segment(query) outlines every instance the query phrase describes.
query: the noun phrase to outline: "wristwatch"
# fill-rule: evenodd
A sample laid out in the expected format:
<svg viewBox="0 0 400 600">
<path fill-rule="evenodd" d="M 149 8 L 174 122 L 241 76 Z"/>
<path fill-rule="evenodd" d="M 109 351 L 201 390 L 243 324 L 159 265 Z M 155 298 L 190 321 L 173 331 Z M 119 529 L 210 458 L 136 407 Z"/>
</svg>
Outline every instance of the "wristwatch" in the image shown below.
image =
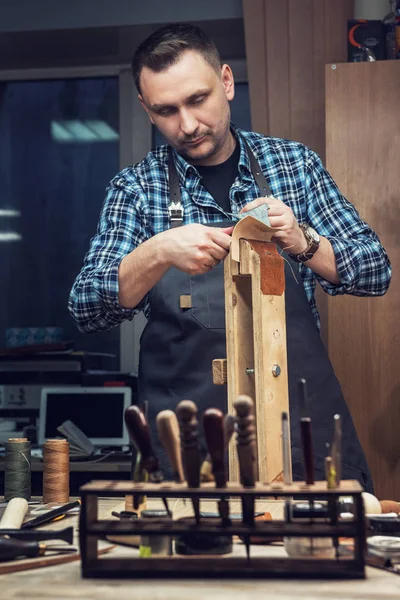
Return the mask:
<svg viewBox="0 0 400 600">
<path fill-rule="evenodd" d="M 306 223 L 300 223 L 299 226 L 303 232 L 306 239 L 308 243 L 307 249 L 303 252 L 299 254 L 293 254 L 289 253 L 290 257 L 297 262 L 304 263 L 311 259 L 314 255 L 318 249 L 320 245 L 320 237 L 316 231 Z"/>
</svg>

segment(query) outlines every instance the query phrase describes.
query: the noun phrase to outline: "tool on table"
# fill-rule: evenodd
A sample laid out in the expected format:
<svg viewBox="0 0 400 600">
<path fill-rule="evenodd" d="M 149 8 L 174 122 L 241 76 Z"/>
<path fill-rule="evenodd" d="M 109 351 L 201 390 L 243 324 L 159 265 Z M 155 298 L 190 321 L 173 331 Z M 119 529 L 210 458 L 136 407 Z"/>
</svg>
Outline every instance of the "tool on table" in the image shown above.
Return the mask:
<svg viewBox="0 0 400 600">
<path fill-rule="evenodd" d="M 46 541 L 55 539 L 64 541 L 69 544 L 73 544 L 73 527 L 68 527 L 61 530 L 43 530 L 9 529 L 2 529 L 0 532 L 0 536 L 7 536 L 11 538 L 26 541 Z"/>
<path fill-rule="evenodd" d="M 212 470 L 217 488 L 225 488 L 227 481 L 224 452 L 225 448 L 224 419 L 224 415 L 219 409 L 213 408 L 208 408 L 203 415 L 203 427 L 208 449 L 212 462 Z M 218 502 L 219 513 L 221 517 L 223 525 L 230 525 L 229 512 L 229 500 L 222 498 Z"/>
<path fill-rule="evenodd" d="M 61 516 L 63 516 L 68 512 L 73 509 L 79 507 L 81 503 L 79 499 L 62 505 L 47 512 L 47 513 L 38 516 L 33 519 L 22 524 L 22 529 L 31 529 L 43 524 L 51 521 Z"/>
<path fill-rule="evenodd" d="M 254 411 L 254 401 L 248 396 L 240 394 L 234 404 L 237 415 L 237 448 L 239 463 L 240 478 L 241 482 L 244 487 L 254 487 L 256 479 L 257 457 L 256 433 Z M 243 523 L 247 525 L 254 525 L 254 508 L 255 504 L 254 497 L 243 497 L 242 501 Z M 250 543 L 249 536 L 246 536 L 246 549 L 248 560 L 250 556 Z"/>
<path fill-rule="evenodd" d="M 288 414 L 285 410 L 281 415 L 282 433 L 282 445 L 283 467 L 283 475 L 284 483 L 289 485 L 292 484 L 292 472 L 291 457 L 290 438 L 289 421 Z M 291 497 L 285 497 L 285 507 L 286 519 L 290 521 L 291 501 Z"/>
<path fill-rule="evenodd" d="M 336 472 L 334 464 L 334 462 L 331 456 L 327 456 L 326 458 L 325 456 L 325 475 L 327 483 L 327 488 L 329 489 L 333 489 L 337 487 L 337 479 Z"/>
<path fill-rule="evenodd" d="M 0 561 L 10 561 L 20 557 L 35 557 L 42 556 L 47 552 L 66 553 L 77 552 L 77 548 L 69 546 L 58 546 L 48 545 L 41 542 L 16 540 L 17 539 L 0 538 Z"/>
<path fill-rule="evenodd" d="M 302 444 L 303 448 L 304 466 L 306 483 L 311 486 L 314 482 L 314 459 L 312 437 L 312 433 L 311 418 L 307 416 L 307 387 L 305 378 L 300 378 L 298 382 L 299 387 L 300 405 L 300 424 Z"/>
<path fill-rule="evenodd" d="M 226 414 L 224 418 L 224 450 L 227 450 L 230 441 L 234 431 L 236 419 L 233 415 Z M 201 469 L 201 482 L 210 482 L 214 481 L 214 477 L 212 473 L 212 460 L 209 452 L 206 457 L 202 464 Z"/>
<path fill-rule="evenodd" d="M 340 414 L 334 414 L 334 434 L 333 438 L 331 451 L 331 455 L 336 476 L 336 486 L 340 485 L 341 477 L 341 453 L 342 431 L 342 423 Z"/>
<path fill-rule="evenodd" d="M 140 470 L 144 469 L 147 473 L 150 482 L 155 483 L 160 483 L 163 479 L 163 474 L 160 468 L 159 462 L 152 445 L 149 424 L 143 411 L 135 405 L 130 405 L 125 411 L 124 415 L 126 424 L 131 440 L 135 445 L 140 455 L 140 461 L 139 466 Z M 168 502 L 164 496 L 162 499 L 167 511 L 169 511 Z"/>
<path fill-rule="evenodd" d="M 182 457 L 183 465 L 187 483 L 190 488 L 196 488 L 200 487 L 201 452 L 200 451 L 197 411 L 195 403 L 189 400 L 183 400 L 177 405 L 176 412 L 180 427 Z M 197 525 L 200 523 L 200 502 L 199 498 L 193 498 L 192 502 Z"/>
<path fill-rule="evenodd" d="M 164 410 L 157 414 L 156 422 L 159 438 L 166 452 L 174 473 L 174 480 L 181 484 L 184 480 L 184 474 L 183 469 L 179 435 L 180 435 L 178 421 L 175 413 L 171 410 Z"/>
<path fill-rule="evenodd" d="M 0 535 L 2 535 L 2 530 L 13 529 L 19 529 L 23 522 L 24 518 L 27 513 L 28 509 L 28 501 L 24 498 L 20 498 L 16 497 L 11 499 L 8 503 L 6 508 L 0 521 Z"/>
</svg>

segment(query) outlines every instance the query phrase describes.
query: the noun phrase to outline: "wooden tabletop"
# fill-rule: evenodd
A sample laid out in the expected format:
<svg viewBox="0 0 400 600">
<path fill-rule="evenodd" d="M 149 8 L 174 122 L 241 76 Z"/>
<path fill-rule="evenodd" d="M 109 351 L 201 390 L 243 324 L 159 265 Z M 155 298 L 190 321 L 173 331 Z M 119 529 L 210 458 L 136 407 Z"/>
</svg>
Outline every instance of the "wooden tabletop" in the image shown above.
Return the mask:
<svg viewBox="0 0 400 600">
<path fill-rule="evenodd" d="M 311 581 L 305 580 L 197 580 L 143 580 L 81 579 L 80 562 L 76 562 L 10 574 L 0 575 L 0 600 L 170 600 L 202 600 L 207 597 L 213 600 L 270 600 L 274 598 L 281 600 L 292 600 L 297 597 L 306 600 L 387 600 L 400 600 L 400 577 L 386 572 L 368 567 L 366 580 Z M 112 510 L 121 511 L 126 505 L 118 498 L 100 500 L 100 518 L 109 518 Z M 280 518 L 282 513 L 281 503 L 269 502 L 258 508 L 270 511 L 273 517 Z M 77 523 L 77 516 L 71 516 L 51 525 L 53 529 L 62 528 Z M 179 505 L 179 501 L 172 500 L 174 511 L 182 515 L 191 511 L 190 506 Z M 127 549 L 118 546 L 111 550 L 110 555 L 126 555 Z"/>
</svg>

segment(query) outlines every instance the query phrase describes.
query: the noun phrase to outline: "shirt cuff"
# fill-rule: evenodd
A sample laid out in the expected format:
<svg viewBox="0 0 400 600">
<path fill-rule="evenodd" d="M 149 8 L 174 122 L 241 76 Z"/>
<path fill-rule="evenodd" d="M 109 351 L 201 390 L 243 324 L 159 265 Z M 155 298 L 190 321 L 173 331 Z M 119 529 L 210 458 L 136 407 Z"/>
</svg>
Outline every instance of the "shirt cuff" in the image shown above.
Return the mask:
<svg viewBox="0 0 400 600">
<path fill-rule="evenodd" d="M 316 278 L 324 290 L 330 295 L 350 294 L 356 290 L 359 270 L 362 258 L 362 252 L 356 245 L 335 237 L 325 236 L 331 243 L 335 256 L 339 279 L 339 284 L 332 283 L 315 273 Z"/>
<path fill-rule="evenodd" d="M 99 297 L 103 306 L 105 307 L 107 311 L 117 317 L 132 320 L 135 314 L 141 311 L 143 307 L 144 301 L 143 301 L 133 309 L 123 308 L 119 302 L 119 291 L 118 274 L 119 266 L 123 257 L 111 261 L 101 269 L 101 273 L 97 274 L 94 278 L 93 284 L 94 290 Z"/>
</svg>

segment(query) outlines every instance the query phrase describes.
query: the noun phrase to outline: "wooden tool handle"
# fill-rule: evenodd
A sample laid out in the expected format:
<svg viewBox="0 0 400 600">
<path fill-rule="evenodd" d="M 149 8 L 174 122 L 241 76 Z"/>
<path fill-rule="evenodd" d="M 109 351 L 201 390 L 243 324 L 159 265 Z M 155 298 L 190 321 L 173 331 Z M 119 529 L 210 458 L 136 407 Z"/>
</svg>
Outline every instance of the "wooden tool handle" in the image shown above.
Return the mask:
<svg viewBox="0 0 400 600">
<path fill-rule="evenodd" d="M 229 445 L 229 443 L 235 430 L 236 418 L 235 416 L 230 414 L 226 414 L 224 418 L 224 437 L 225 449 L 227 449 Z"/>
<path fill-rule="evenodd" d="M 209 452 L 212 460 L 213 468 L 213 472 L 217 487 L 226 487 L 226 476 L 224 460 L 225 441 L 224 422 L 224 415 L 219 409 L 209 408 L 203 413 L 203 424 L 204 432 Z"/>
<path fill-rule="evenodd" d="M 314 459 L 312 438 L 311 427 L 311 419 L 306 417 L 300 418 L 301 436 L 303 448 L 304 465 L 306 481 L 307 485 L 312 485 L 314 482 Z"/>
<path fill-rule="evenodd" d="M 200 482 L 201 455 L 200 451 L 197 412 L 197 408 L 193 401 L 187 400 L 183 400 L 178 405 L 176 411 L 180 427 L 181 437 L 181 447 L 183 464 L 187 482 L 190 487 L 199 487 Z"/>
<path fill-rule="evenodd" d="M 24 541 L 4 538 L 0 538 L 0 561 L 10 561 L 20 557 L 35 557 L 40 555 L 41 551 L 41 547 L 38 542 L 34 541 Z"/>
<path fill-rule="evenodd" d="M 146 418 L 142 410 L 138 406 L 130 405 L 125 411 L 124 415 L 127 428 L 132 441 L 135 445 L 140 453 L 142 466 L 147 470 L 149 474 L 157 474 L 161 480 L 162 478 L 160 470 L 159 463 L 152 446 L 149 426 Z"/>
<path fill-rule="evenodd" d="M 157 414 L 156 423 L 159 437 L 162 444 L 165 449 L 174 472 L 174 480 L 180 483 L 184 481 L 184 476 L 180 446 L 180 435 L 179 426 L 176 414 L 171 410 L 164 410 Z"/>
<path fill-rule="evenodd" d="M 256 462 L 257 458 L 256 437 L 256 433 L 254 411 L 254 402 L 249 396 L 243 395 L 239 395 L 237 399 L 233 404 L 237 414 L 237 448 L 239 461 L 241 480 L 242 484 L 247 487 L 254 486 L 256 479 Z"/>
<path fill-rule="evenodd" d="M 0 530 L 5 529 L 19 529 L 23 522 L 24 518 L 28 511 L 28 501 L 24 498 L 12 498 L 8 503 L 0 522 Z"/>
</svg>

